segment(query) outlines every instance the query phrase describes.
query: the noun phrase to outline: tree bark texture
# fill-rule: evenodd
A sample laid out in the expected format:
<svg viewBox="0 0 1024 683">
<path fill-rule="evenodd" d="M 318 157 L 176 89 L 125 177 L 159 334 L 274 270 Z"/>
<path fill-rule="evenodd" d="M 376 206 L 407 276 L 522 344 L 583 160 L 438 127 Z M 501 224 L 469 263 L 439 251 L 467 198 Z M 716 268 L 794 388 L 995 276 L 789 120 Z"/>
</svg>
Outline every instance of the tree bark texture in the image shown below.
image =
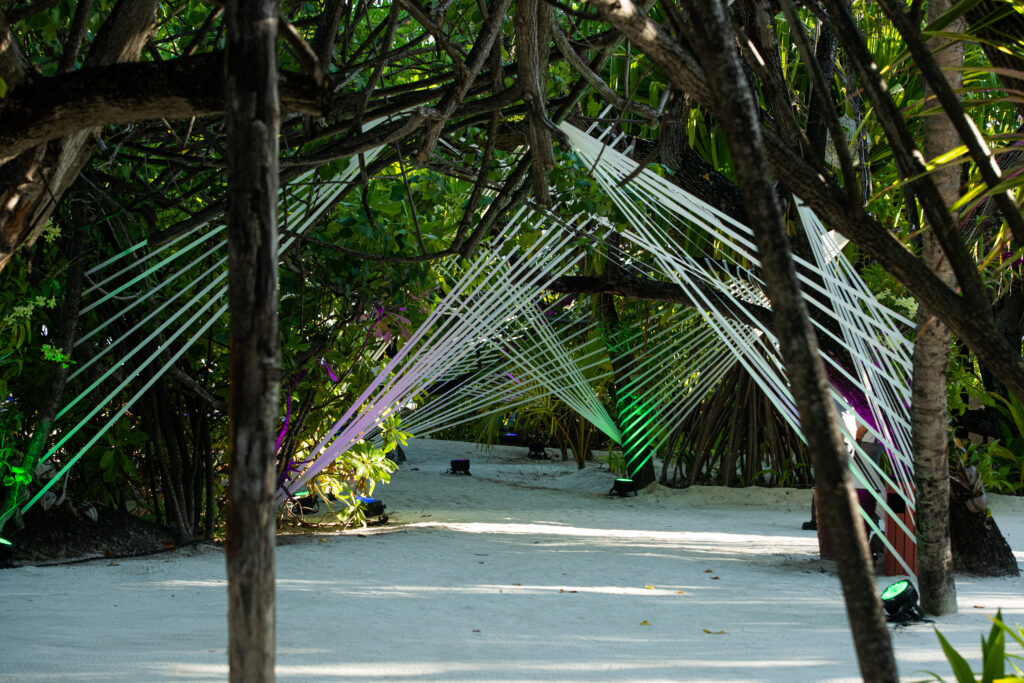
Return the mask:
<svg viewBox="0 0 1024 683">
<path fill-rule="evenodd" d="M 947 380 L 951 334 L 949 328 L 935 317 L 926 304 L 920 304 L 917 313 L 917 330 L 914 344 L 911 419 L 914 456 L 915 518 L 919 564 L 918 569 L 919 591 L 922 609 L 929 614 L 940 615 L 957 613 L 949 530 L 949 489 Z M 932 159 L 953 149 L 960 144 L 959 136 L 946 115 L 941 112 L 925 118 L 924 152 L 927 158 Z M 933 38 L 929 45 L 952 88 L 957 90 L 962 83 L 963 43 L 955 43 L 939 50 L 949 39 Z M 930 225 L 923 233 L 923 260 L 951 289 L 956 283 L 955 275 Z M 959 197 L 959 166 L 948 166 L 932 171 L 933 181 L 948 207 Z M 936 19 L 951 7 L 951 0 L 932 0 L 928 4 L 929 22 Z M 963 32 L 964 24 L 962 18 L 949 27 L 950 31 Z M 932 93 L 925 82 L 925 97 Z"/>
<path fill-rule="evenodd" d="M 979 492 L 958 477 L 950 485 L 949 520 L 953 570 L 965 574 L 992 577 L 1021 575 L 1019 566 L 1012 550 L 1001 533 L 995 521 L 986 510 L 980 512 L 971 509 L 969 505 Z"/>
<path fill-rule="evenodd" d="M 85 127 L 124 124 L 156 118 L 174 119 L 218 113 L 224 111 L 223 72 L 223 52 L 214 52 L 159 62 L 135 62 L 90 68 L 39 80 L 31 87 L 16 91 L 4 101 L 0 113 L 0 164 L 8 161 L 29 148 Z M 319 116 L 327 110 L 326 92 L 318 88 L 311 77 L 289 72 L 281 90 L 282 105 L 288 110 Z"/>
<path fill-rule="evenodd" d="M 278 327 L 277 256 L 278 146 L 279 113 L 276 47 L 278 4 L 273 0 L 231 0 L 226 6 L 227 41 L 225 79 L 225 118 L 228 140 L 229 207 L 227 221 L 229 260 L 230 352 L 230 466 L 226 552 L 229 587 L 229 650 L 230 680 L 239 683 L 270 681 L 274 680 L 275 642 L 275 532 L 272 500 L 275 482 L 275 442 L 280 386 L 280 343 Z"/>
<path fill-rule="evenodd" d="M 532 160 L 532 178 L 535 201 L 543 205 L 550 204 L 547 174 L 555 166 L 545 108 L 548 56 L 551 37 L 551 9 L 546 3 L 539 0 L 517 0 L 514 15 L 519 63 L 519 76 L 523 83 L 523 99 L 527 107 L 529 128 L 528 135 Z"/>
<path fill-rule="evenodd" d="M 862 676 L 872 682 L 898 681 L 897 669 L 872 569 L 867 541 L 857 511 L 845 452 L 827 380 L 800 289 L 781 211 L 777 203 L 759 129 L 754 99 L 744 78 L 721 0 L 697 0 L 686 3 L 696 38 L 696 45 L 712 91 L 712 110 L 728 142 L 758 248 L 785 365 L 816 474 L 816 482 L 824 503 L 824 522 L 833 530 L 835 554 Z"/>
</svg>

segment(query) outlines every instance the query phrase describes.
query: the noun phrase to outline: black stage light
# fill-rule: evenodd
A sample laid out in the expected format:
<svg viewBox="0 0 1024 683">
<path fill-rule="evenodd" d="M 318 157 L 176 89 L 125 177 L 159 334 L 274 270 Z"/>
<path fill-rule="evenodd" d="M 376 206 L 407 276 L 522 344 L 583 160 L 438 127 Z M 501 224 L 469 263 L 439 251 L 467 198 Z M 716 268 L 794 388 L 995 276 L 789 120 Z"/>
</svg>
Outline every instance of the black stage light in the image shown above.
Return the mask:
<svg viewBox="0 0 1024 683">
<path fill-rule="evenodd" d="M 470 459 L 452 459 L 450 462 L 450 468 L 449 473 L 456 474 L 471 475 L 470 468 Z"/>
<path fill-rule="evenodd" d="M 529 445 L 528 459 L 548 459 L 549 457 L 545 447 L 545 444 L 540 442 L 531 442 Z"/>
<path fill-rule="evenodd" d="M 636 496 L 637 492 L 635 484 L 633 480 L 629 478 L 616 478 L 608 495 L 616 495 L 622 497 L 626 497 L 631 494 Z"/>
<path fill-rule="evenodd" d="M 386 522 L 385 510 L 386 506 L 381 500 L 365 496 L 357 496 L 358 500 L 363 504 L 365 517 L 369 518 L 373 517 L 382 518 L 382 521 Z"/>
<path fill-rule="evenodd" d="M 15 547 L 12 542 L 0 537 L 0 569 L 13 567 L 15 556 Z"/>
<path fill-rule="evenodd" d="M 923 620 L 924 615 L 918 603 L 918 594 L 913 584 L 906 578 L 890 585 L 882 592 L 881 597 L 888 621 L 893 622 L 906 622 Z"/>
</svg>

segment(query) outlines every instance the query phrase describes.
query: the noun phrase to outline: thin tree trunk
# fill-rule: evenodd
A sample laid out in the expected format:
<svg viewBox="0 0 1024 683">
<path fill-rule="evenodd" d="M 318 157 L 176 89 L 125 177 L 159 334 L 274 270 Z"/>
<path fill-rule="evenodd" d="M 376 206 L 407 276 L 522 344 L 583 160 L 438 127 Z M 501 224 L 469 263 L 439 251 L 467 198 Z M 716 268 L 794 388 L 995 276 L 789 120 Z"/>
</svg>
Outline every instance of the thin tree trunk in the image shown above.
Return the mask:
<svg viewBox="0 0 1024 683">
<path fill-rule="evenodd" d="M 613 369 L 613 377 L 610 389 L 614 406 L 614 418 L 621 434 L 626 476 L 632 479 L 636 488 L 643 488 L 655 481 L 656 477 L 653 459 L 650 455 L 650 441 L 641 425 L 642 404 L 630 382 L 629 373 L 624 369 L 632 366 L 633 353 L 626 340 L 627 336 L 620 326 L 620 321 L 611 294 L 599 294 L 597 300 L 596 307 L 604 332 L 610 362 Z M 618 260 L 618 234 L 614 233 L 609 237 L 607 270 L 615 276 L 622 270 Z M 582 456 L 577 453 L 578 465 L 583 468 Z"/>
<path fill-rule="evenodd" d="M 165 438 L 159 417 L 160 405 L 156 397 L 155 390 L 151 389 L 147 394 L 145 402 L 148 409 L 141 411 L 144 428 L 148 433 L 153 449 L 153 454 L 159 467 L 160 475 L 164 496 L 164 505 L 168 523 L 173 519 L 178 535 L 178 544 L 186 543 L 192 539 L 187 530 L 188 526 L 186 520 L 180 489 L 177 485 L 177 479 L 174 475 L 169 465 L 170 457 L 165 446 L 167 442 Z"/>
<path fill-rule="evenodd" d="M 230 0 L 226 5 L 225 115 L 229 180 L 228 242 L 231 361 L 230 366 L 230 477 L 227 516 L 226 560 L 229 585 L 229 652 L 230 680 L 239 683 L 257 683 L 274 680 L 275 643 L 274 528 L 275 445 L 281 372 L 277 298 L 277 214 L 279 109 L 276 61 L 277 3 L 273 0 Z"/>
<path fill-rule="evenodd" d="M 798 282 L 786 232 L 770 178 L 752 94 L 746 85 L 721 0 L 692 0 L 686 4 L 716 106 L 713 113 L 727 138 L 759 252 L 782 354 L 817 477 L 817 485 L 823 499 L 825 523 L 834 531 L 835 553 L 862 676 L 872 682 L 899 681 L 890 639 L 884 621 L 863 526 L 859 521 L 836 413 L 828 392 L 828 384 Z"/>
<path fill-rule="evenodd" d="M 203 421 L 202 432 L 202 439 L 204 463 L 205 503 L 205 509 L 204 540 L 213 540 L 215 531 L 216 517 L 215 482 L 214 478 L 215 472 L 215 463 L 211 443 L 209 417 Z"/>
<path fill-rule="evenodd" d="M 921 606 L 926 613 L 940 615 L 957 613 L 956 592 L 952 572 L 952 555 L 950 546 L 947 379 L 951 334 L 949 328 L 935 317 L 928 307 L 920 304 L 917 315 L 917 331 L 914 348 L 911 417 L 914 453 L 915 514 L 918 555 L 918 575 Z M 956 148 L 961 143 L 958 134 L 947 116 L 941 112 L 925 118 L 924 154 L 931 159 Z M 958 41 L 939 51 L 949 39 L 937 37 L 928 42 L 937 62 L 954 91 L 961 87 L 964 45 Z M 931 228 L 923 232 L 923 257 L 926 264 L 948 285 L 955 288 L 956 278 Z M 959 197 L 959 166 L 946 166 L 932 172 L 933 179 L 947 207 Z M 928 4 L 929 21 L 935 20 L 952 6 L 951 0 L 931 0 Z M 957 34 L 964 30 L 964 20 L 959 19 L 946 29 Z M 925 97 L 931 96 L 930 87 L 925 83 Z"/>
</svg>

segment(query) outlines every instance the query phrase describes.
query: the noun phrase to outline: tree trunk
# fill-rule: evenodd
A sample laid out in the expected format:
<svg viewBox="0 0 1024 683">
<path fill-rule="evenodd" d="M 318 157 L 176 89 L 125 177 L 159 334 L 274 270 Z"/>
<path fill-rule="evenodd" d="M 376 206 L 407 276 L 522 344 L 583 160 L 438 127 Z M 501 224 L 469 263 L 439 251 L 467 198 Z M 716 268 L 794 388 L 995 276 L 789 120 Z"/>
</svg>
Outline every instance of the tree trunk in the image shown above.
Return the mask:
<svg viewBox="0 0 1024 683">
<path fill-rule="evenodd" d="M 949 530 L 949 492 L 947 378 L 951 335 L 949 328 L 935 317 L 926 305 L 920 304 L 917 315 L 917 332 L 914 346 L 911 417 L 914 451 L 915 513 L 918 554 L 918 575 L 921 606 L 926 613 L 936 615 L 953 614 L 957 611 L 955 586 L 952 575 L 952 558 Z M 959 136 L 946 114 L 938 113 L 925 118 L 924 153 L 929 160 L 950 151 L 960 144 Z M 963 45 L 959 41 L 940 51 L 939 47 L 949 39 L 935 37 L 929 43 L 953 90 L 959 89 L 962 81 Z M 929 229 L 923 232 L 923 257 L 926 264 L 947 284 L 954 288 L 956 279 L 933 231 Z M 934 182 L 948 207 L 959 197 L 959 166 L 949 166 L 932 171 Z M 929 22 L 936 19 L 952 6 L 951 0 L 932 0 L 928 5 Z M 961 18 L 947 29 L 954 32 L 963 32 L 964 26 Z M 930 90 L 925 83 L 925 96 L 931 96 Z"/>
<path fill-rule="evenodd" d="M 230 680 L 239 683 L 256 683 L 274 680 L 275 643 L 274 526 L 275 447 L 281 370 L 277 299 L 277 214 L 279 113 L 276 50 L 278 6 L 274 0 L 228 1 L 225 14 L 227 33 L 225 86 L 225 118 L 228 140 L 229 207 L 227 223 L 229 270 L 230 341 L 230 477 L 228 503 L 226 556 L 229 585 L 229 652 Z"/>
<path fill-rule="evenodd" d="M 643 405 L 624 368 L 634 367 L 632 350 L 628 346 L 628 333 L 620 327 L 620 321 L 611 295 L 603 293 L 597 295 L 596 306 L 599 318 L 603 327 L 609 358 L 613 371 L 611 394 L 614 406 L 614 418 L 621 434 L 626 476 L 632 479 L 636 488 L 643 488 L 655 481 L 656 477 L 653 459 L 650 455 L 650 440 L 642 425 L 646 422 L 642 418 Z M 607 270 L 611 271 L 613 278 L 618 275 L 621 268 L 618 262 L 618 234 L 614 233 L 609 237 Z M 583 462 L 581 454 L 577 453 L 577 461 L 582 469 Z"/>
<path fill-rule="evenodd" d="M 786 232 L 769 173 L 753 97 L 746 84 L 721 0 L 693 0 L 686 2 L 700 57 L 711 87 L 714 102 L 713 113 L 728 142 L 758 248 L 783 357 L 823 499 L 825 523 L 833 530 L 835 553 L 862 676 L 873 682 L 898 681 L 897 669 L 872 569 L 867 540 L 860 522 L 835 409 L 829 397 L 828 384 L 798 282 Z"/>
<path fill-rule="evenodd" d="M 986 510 L 971 509 L 968 504 L 977 497 L 978 492 L 956 479 L 950 487 L 949 512 L 949 526 L 952 550 L 952 566 L 955 571 L 977 576 L 1020 576 L 1019 566 L 1012 550 L 1002 535 L 995 521 Z"/>
</svg>

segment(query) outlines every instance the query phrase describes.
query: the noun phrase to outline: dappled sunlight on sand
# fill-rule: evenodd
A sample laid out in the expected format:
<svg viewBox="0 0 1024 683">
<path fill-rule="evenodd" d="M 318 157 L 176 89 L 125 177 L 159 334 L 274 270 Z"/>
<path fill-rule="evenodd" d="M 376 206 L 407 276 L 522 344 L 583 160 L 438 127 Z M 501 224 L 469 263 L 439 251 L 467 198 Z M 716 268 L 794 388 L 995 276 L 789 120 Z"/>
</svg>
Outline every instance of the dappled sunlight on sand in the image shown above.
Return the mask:
<svg viewBox="0 0 1024 683">
<path fill-rule="evenodd" d="M 374 494 L 387 503 L 391 525 L 357 530 L 324 527 L 279 537 L 277 552 L 277 680 L 300 683 L 320 681 L 607 681 L 649 683 L 656 681 L 849 682 L 860 680 L 835 564 L 819 560 L 816 534 L 799 529 L 809 513 L 807 491 L 727 489 L 651 490 L 631 499 L 606 498 L 609 474 L 592 467 L 578 472 L 572 463 L 525 461 L 525 449 L 496 448 L 489 453 L 451 442 L 413 441 L 407 450 L 410 461 Z M 195 553 L 49 568 L 24 567 L 0 573 L 0 612 L 18 615 L 18 626 L 0 637 L 0 679 L 7 681 L 224 681 L 227 676 L 227 587 L 223 551 L 211 547 Z M 977 669 L 980 638 L 1000 606 L 1009 622 L 1024 622 L 1024 580 L 957 578 L 960 614 L 935 620 L 937 626 Z M 919 624 L 891 631 L 904 680 L 922 680 L 927 669 L 953 679 L 931 625 Z M 1014 546 L 1024 537 L 1024 516 L 1012 508 L 998 520 Z M 474 477 L 443 475 L 450 457 L 472 457 Z M 879 577 L 879 590 L 894 579 Z"/>
</svg>

